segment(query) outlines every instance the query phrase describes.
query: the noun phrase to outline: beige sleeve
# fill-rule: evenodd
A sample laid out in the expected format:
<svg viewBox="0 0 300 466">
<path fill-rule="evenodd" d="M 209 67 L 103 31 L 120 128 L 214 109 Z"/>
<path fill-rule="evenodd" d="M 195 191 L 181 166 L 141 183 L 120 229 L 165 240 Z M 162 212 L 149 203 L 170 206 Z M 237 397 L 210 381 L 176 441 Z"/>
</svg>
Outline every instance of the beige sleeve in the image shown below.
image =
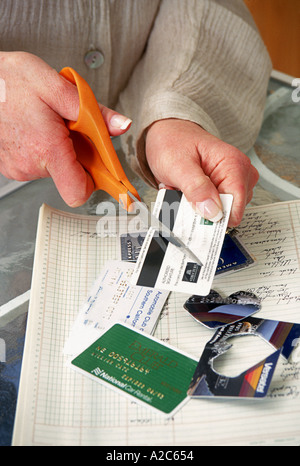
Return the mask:
<svg viewBox="0 0 300 466">
<path fill-rule="evenodd" d="M 149 183 L 156 186 L 146 160 L 144 139 L 145 131 L 154 121 L 173 117 L 193 121 L 200 125 L 209 132 L 245 152 L 253 145 L 260 129 L 265 101 L 266 91 L 271 68 L 271 63 L 265 47 L 250 15 L 242 0 L 162 0 L 144 55 L 137 65 L 126 89 L 121 93 L 118 107 L 121 112 L 132 118 L 133 122 L 131 130 L 122 137 L 122 146 L 133 169 L 137 172 Z"/>
</svg>

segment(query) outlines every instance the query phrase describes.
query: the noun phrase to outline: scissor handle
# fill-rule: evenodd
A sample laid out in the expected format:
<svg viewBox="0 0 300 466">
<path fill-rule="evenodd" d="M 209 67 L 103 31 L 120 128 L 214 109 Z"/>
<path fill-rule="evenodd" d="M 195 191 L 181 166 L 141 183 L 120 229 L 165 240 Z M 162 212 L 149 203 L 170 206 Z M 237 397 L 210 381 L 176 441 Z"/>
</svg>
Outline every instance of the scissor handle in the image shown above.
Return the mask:
<svg viewBox="0 0 300 466">
<path fill-rule="evenodd" d="M 79 159 L 82 164 L 92 176 L 96 189 L 102 189 L 109 193 L 116 199 L 128 210 L 129 206 L 133 201 L 128 195 L 127 190 L 140 200 L 140 198 L 136 190 L 129 181 L 123 169 L 115 150 L 99 106 L 93 92 L 87 82 L 72 68 L 66 67 L 61 70 L 60 74 L 69 81 L 76 85 L 78 90 L 80 103 L 78 121 L 68 121 L 67 125 L 69 129 L 85 135 L 96 147 L 93 156 L 87 157 L 81 151 Z M 105 166 L 109 173 L 105 173 Z M 123 198 L 118 198 L 121 193 Z"/>
</svg>

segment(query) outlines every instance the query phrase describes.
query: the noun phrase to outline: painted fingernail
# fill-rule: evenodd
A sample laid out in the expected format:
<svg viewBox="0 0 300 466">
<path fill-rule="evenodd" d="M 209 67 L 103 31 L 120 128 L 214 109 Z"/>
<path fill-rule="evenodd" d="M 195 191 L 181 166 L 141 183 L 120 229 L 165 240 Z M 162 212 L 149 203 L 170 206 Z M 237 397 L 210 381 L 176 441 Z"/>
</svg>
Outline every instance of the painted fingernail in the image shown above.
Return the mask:
<svg viewBox="0 0 300 466">
<path fill-rule="evenodd" d="M 217 222 L 223 218 L 223 213 L 222 211 L 216 203 L 211 199 L 204 200 L 206 201 L 196 203 L 196 211 L 204 218 L 213 222 Z"/>
<path fill-rule="evenodd" d="M 166 185 L 163 183 L 159 183 L 158 188 L 159 189 L 166 189 Z"/>
<path fill-rule="evenodd" d="M 115 128 L 117 128 L 123 130 L 127 129 L 132 122 L 132 120 L 128 118 L 121 115 L 113 115 L 110 121 L 111 126 Z"/>
<path fill-rule="evenodd" d="M 177 190 L 177 189 L 171 186 L 167 185 L 166 185 L 163 183 L 159 183 L 158 185 L 158 189 L 162 189 L 173 190 Z"/>
</svg>

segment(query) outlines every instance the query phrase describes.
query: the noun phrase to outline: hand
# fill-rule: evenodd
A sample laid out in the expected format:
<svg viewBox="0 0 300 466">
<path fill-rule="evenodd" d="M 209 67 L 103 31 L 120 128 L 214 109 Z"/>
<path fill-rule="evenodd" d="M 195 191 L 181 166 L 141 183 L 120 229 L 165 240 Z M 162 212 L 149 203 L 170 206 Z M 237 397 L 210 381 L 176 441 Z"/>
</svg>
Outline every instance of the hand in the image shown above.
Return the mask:
<svg viewBox="0 0 300 466">
<path fill-rule="evenodd" d="M 254 187 L 258 180 L 258 172 L 251 164 L 249 158 L 236 148 L 222 141 L 209 133 L 196 124 L 185 120 L 167 119 L 155 122 L 147 131 L 146 142 L 146 155 L 149 166 L 158 183 L 162 183 L 166 185 L 181 190 L 199 213 L 205 218 L 216 221 L 222 218 L 222 205 L 220 200 L 219 193 L 232 194 L 234 198 L 231 214 L 228 225 L 232 227 L 239 225 L 243 215 L 245 207 L 252 197 Z"/>
<path fill-rule="evenodd" d="M 69 134 L 63 119 L 77 121 L 79 109 L 79 99 L 76 87 L 62 77 L 42 60 L 31 54 L 20 52 L 5 52 L 0 54 L 0 77 L 4 80 L 6 89 L 6 101 L 0 103 L 0 172 L 6 177 L 21 181 L 27 181 L 51 176 L 57 188 L 65 202 L 73 207 L 83 204 L 93 192 L 94 186 L 92 179 L 77 160 Z M 125 117 L 105 107 L 100 107 L 111 136 L 116 136 L 125 132 L 129 128 L 131 121 Z"/>
</svg>

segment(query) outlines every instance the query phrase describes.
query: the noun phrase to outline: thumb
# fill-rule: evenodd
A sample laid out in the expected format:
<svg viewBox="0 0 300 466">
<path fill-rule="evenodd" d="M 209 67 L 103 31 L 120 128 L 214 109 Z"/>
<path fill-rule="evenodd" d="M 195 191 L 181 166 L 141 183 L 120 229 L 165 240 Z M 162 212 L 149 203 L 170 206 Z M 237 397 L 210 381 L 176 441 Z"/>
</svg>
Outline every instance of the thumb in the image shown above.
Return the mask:
<svg viewBox="0 0 300 466">
<path fill-rule="evenodd" d="M 54 183 L 62 198 L 70 207 L 78 207 L 85 203 L 94 191 L 94 183 L 90 175 L 85 170 L 81 163 L 77 160 L 72 141 L 69 137 L 65 142 L 64 146 L 59 149 L 61 150 L 48 160 L 46 167 L 49 174 L 52 178 Z"/>
<path fill-rule="evenodd" d="M 223 216 L 222 205 L 217 188 L 215 186 L 207 175 L 206 176 L 201 167 L 197 161 L 192 160 L 187 164 L 185 164 L 180 181 L 177 185 L 184 194 L 187 199 L 193 206 L 196 211 L 204 218 L 213 222 L 219 221 Z"/>
</svg>

